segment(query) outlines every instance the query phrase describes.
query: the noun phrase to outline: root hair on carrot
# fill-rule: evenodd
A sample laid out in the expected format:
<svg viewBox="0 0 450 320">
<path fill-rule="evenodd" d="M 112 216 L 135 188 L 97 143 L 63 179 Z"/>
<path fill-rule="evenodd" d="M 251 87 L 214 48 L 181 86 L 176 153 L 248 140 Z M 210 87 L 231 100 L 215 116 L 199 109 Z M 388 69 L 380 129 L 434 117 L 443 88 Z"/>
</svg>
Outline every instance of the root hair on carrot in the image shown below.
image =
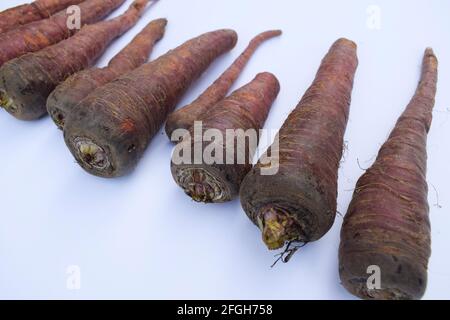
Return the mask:
<svg viewBox="0 0 450 320">
<path fill-rule="evenodd" d="M 309 243 L 307 242 L 302 242 L 294 240 L 289 242 L 288 243 L 285 249 L 280 253 L 276 254 L 275 257 L 278 257 L 271 266 L 271 268 L 275 267 L 278 263 L 278 262 L 282 261 L 284 263 L 288 263 L 295 253 L 300 249 L 304 247 Z M 294 246 L 292 245 L 295 244 Z"/>
</svg>

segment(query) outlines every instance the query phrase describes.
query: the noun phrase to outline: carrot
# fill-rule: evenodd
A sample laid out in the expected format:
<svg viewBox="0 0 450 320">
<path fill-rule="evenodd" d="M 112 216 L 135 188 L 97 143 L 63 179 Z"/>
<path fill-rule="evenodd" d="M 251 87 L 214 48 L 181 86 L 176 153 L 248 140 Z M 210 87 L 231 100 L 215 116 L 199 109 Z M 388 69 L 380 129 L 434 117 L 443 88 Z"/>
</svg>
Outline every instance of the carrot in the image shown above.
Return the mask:
<svg viewBox="0 0 450 320">
<path fill-rule="evenodd" d="M 226 96 L 231 87 L 238 77 L 240 75 L 252 56 L 260 45 L 271 38 L 281 35 L 281 30 L 274 30 L 262 33 L 253 38 L 245 50 L 223 74 L 204 92 L 193 102 L 189 105 L 182 108 L 170 114 L 166 123 L 165 130 L 170 140 L 175 129 L 189 129 L 195 121 L 201 120 L 201 117 L 208 109 L 216 104 Z"/>
<path fill-rule="evenodd" d="M 114 19 L 86 26 L 74 36 L 55 45 L 34 53 L 30 53 L 15 59 L 7 63 L 0 68 L 0 94 L 5 110 L 17 118 L 23 120 L 32 120 L 40 118 L 47 113 L 46 104 L 47 98 L 54 89 L 69 76 L 92 65 L 113 40 L 128 30 L 136 23 L 146 7 L 148 0 L 135 0 L 128 10 L 122 15 Z"/>
<path fill-rule="evenodd" d="M 66 144 L 81 166 L 87 171 L 95 175 L 105 177 L 114 177 L 123 175 L 131 171 L 137 164 L 149 143 L 183 94 L 189 87 L 217 57 L 235 46 L 237 39 L 237 34 L 231 30 L 220 30 L 213 32 L 207 33 L 189 41 L 155 60 L 142 66 L 99 88 L 78 104 L 66 119 L 64 133 Z"/>
<path fill-rule="evenodd" d="M 56 43 L 68 38 L 79 30 L 70 30 L 67 22 L 70 17 L 64 9 L 56 14 L 47 19 L 36 21 L 9 31 L 0 35 L 0 67 L 8 61 L 30 52 L 35 52 Z M 125 0 L 87 0 L 79 4 L 80 11 L 81 25 L 94 23 L 101 20 L 111 12 L 125 2 Z"/>
<path fill-rule="evenodd" d="M 0 34 L 15 28 L 19 26 L 27 24 L 31 22 L 49 18 L 53 14 L 72 5 L 77 5 L 85 0 L 38 0 L 31 3 L 17 6 L 0 12 Z"/>
<path fill-rule="evenodd" d="M 269 150 L 273 159 L 274 174 L 262 174 L 267 165 L 261 159 L 243 181 L 240 194 L 243 208 L 250 219 L 261 229 L 264 242 L 270 250 L 282 248 L 289 241 L 311 242 L 319 239 L 330 229 L 335 218 L 336 208 L 338 168 L 342 154 L 343 138 L 347 123 L 354 76 L 357 67 L 356 44 L 346 39 L 339 39 L 332 46 L 323 61 L 312 85 L 307 91 L 298 105 L 291 113 L 278 134 L 278 138 Z"/>
<path fill-rule="evenodd" d="M 262 73 L 257 75 L 255 79 L 245 86 L 239 89 L 210 109 L 202 118 L 202 138 L 211 128 L 221 135 L 222 143 L 214 141 L 215 162 L 211 163 L 202 159 L 198 165 L 193 158 L 196 151 L 195 143 L 201 145 L 201 155 L 212 143 L 189 138 L 183 140 L 176 149 L 184 150 L 190 150 L 190 156 L 187 163 L 174 161 L 176 153 L 175 151 L 171 165 L 172 174 L 177 184 L 194 200 L 200 202 L 223 202 L 230 201 L 238 195 L 240 185 L 244 177 L 252 168 L 252 159 L 258 143 L 245 142 L 246 137 L 251 140 L 253 135 L 255 142 L 259 137 L 259 130 L 263 127 L 270 109 L 280 90 L 280 86 L 276 77 L 269 73 Z M 234 131 L 233 146 L 225 143 L 229 130 Z M 195 126 L 190 128 L 190 137 L 196 137 Z M 238 162 L 239 154 L 246 157 Z M 221 148 L 220 156 L 216 148 Z M 231 163 L 225 159 L 234 159 Z"/>
<path fill-rule="evenodd" d="M 438 61 L 432 50 L 427 48 L 424 55 L 421 79 L 414 96 L 399 119 L 387 141 L 382 147 L 373 166 L 359 179 L 341 231 L 341 241 L 339 255 L 339 268 L 342 285 L 353 294 L 364 299 L 420 299 L 425 292 L 427 281 L 427 265 L 431 253 L 430 244 L 431 240 L 429 214 L 429 206 L 427 200 L 428 187 L 426 180 L 427 155 L 426 148 L 427 135 L 431 125 L 436 91 Z M 369 266 L 376 266 L 380 267 L 381 286 L 378 290 L 367 287 Z"/>
<path fill-rule="evenodd" d="M 120 52 L 112 59 L 107 67 L 103 68 L 93 68 L 82 71 L 71 76 L 57 87 L 50 95 L 47 101 L 47 110 L 50 115 L 59 128 L 63 128 L 66 115 L 84 98 L 97 88 L 134 69 L 145 63 L 155 43 L 163 37 L 167 20 L 165 19 L 159 19 L 151 22 Z"/>
</svg>

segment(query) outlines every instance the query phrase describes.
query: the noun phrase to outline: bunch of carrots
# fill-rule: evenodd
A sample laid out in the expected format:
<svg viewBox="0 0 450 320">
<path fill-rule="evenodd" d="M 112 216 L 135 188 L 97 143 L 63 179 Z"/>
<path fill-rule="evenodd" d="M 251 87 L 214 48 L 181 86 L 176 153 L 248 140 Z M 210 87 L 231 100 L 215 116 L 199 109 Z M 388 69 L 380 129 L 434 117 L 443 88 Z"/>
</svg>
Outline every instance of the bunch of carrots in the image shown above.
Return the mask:
<svg viewBox="0 0 450 320">
<path fill-rule="evenodd" d="M 146 62 L 154 46 L 164 35 L 167 19 L 153 20 L 121 51 L 103 68 L 94 67 L 96 61 L 111 43 L 135 25 L 149 4 L 150 0 L 135 0 L 124 14 L 110 20 L 100 21 L 126 0 L 38 0 L 32 3 L 9 9 L 0 13 L 0 104 L 7 112 L 20 120 L 34 120 L 49 114 L 63 133 L 68 148 L 82 168 L 94 175 L 111 178 L 125 175 L 134 169 L 152 139 L 164 123 L 167 136 L 177 144 L 171 164 L 173 178 L 189 197 L 198 202 L 214 203 L 230 201 L 239 196 L 246 215 L 261 231 L 263 241 L 270 250 L 285 248 L 284 262 L 301 246 L 320 239 L 330 230 L 336 217 L 338 169 L 342 157 L 345 131 L 349 117 L 352 88 L 358 64 L 357 47 L 353 41 L 342 38 L 336 41 L 323 59 L 314 81 L 285 121 L 273 144 L 254 166 L 251 161 L 258 144 L 235 145 L 231 148 L 215 141 L 216 157 L 236 160 L 236 155 L 243 154 L 245 161 L 241 163 L 194 161 L 195 145 L 195 124 L 201 121 L 203 132 L 212 129 L 224 135 L 229 130 L 243 130 L 235 139 L 245 139 L 245 130 L 261 130 L 280 91 L 280 83 L 272 73 L 260 72 L 252 81 L 228 95 L 230 89 L 258 48 L 267 40 L 282 35 L 280 30 L 265 31 L 252 39 L 246 49 L 220 77 L 192 103 L 174 112 L 177 103 L 190 86 L 219 56 L 232 49 L 237 43 L 236 31 L 225 29 L 206 33 L 188 41 L 151 62 Z M 428 213 L 426 171 L 426 140 L 431 124 L 437 81 L 437 58 L 429 47 L 424 54 L 421 78 L 415 94 L 379 153 L 375 162 L 358 181 L 353 198 L 343 223 L 339 253 L 339 272 L 343 286 L 356 296 L 368 299 L 420 299 L 426 290 L 428 260 L 430 256 L 430 225 Z M 381 288 L 372 289 L 367 286 L 367 267 L 377 265 L 382 271 Z M 81 30 L 71 30 L 66 22 L 70 15 L 66 8 L 77 4 L 81 13 Z M 262 160 L 269 155 L 276 157 L 277 173 L 270 175 L 261 173 L 268 165 Z M 178 150 L 190 151 L 185 162 L 174 161 Z M 211 143 L 201 142 L 201 150 L 209 148 Z"/>
</svg>

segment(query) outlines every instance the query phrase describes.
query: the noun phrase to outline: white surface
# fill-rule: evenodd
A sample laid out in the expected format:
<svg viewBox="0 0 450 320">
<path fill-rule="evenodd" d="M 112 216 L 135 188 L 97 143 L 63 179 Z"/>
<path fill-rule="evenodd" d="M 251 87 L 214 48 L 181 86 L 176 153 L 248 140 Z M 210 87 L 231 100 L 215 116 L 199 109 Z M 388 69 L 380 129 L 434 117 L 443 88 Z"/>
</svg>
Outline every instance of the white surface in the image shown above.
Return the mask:
<svg viewBox="0 0 450 320">
<path fill-rule="evenodd" d="M 270 269 L 274 256 L 262 244 L 259 232 L 245 216 L 238 201 L 222 205 L 199 205 L 187 198 L 172 180 L 169 168 L 172 146 L 162 133 L 155 138 L 135 172 L 126 178 L 106 180 L 88 175 L 75 162 L 65 146 L 61 135 L 49 118 L 30 123 L 17 121 L 1 110 L 0 120 L 0 298 L 212 298 L 277 299 L 346 299 L 353 298 L 338 284 L 337 253 L 342 218 L 338 216 L 332 229 L 322 240 L 308 245 L 287 264 Z M 157 46 L 152 57 L 157 56 L 185 41 L 204 32 L 223 27 L 234 28 L 240 34 L 240 41 L 232 52 L 221 57 L 191 89 L 179 105 L 190 102 L 228 66 L 257 32 L 273 28 L 282 28 L 285 35 L 264 45 L 255 56 L 234 88 L 246 83 L 259 71 L 271 71 L 279 77 L 283 88 L 267 123 L 267 128 L 279 128 L 311 82 L 322 58 L 335 38 L 344 36 L 358 42 L 360 63 L 355 82 L 351 115 L 346 136 L 348 148 L 340 173 L 339 190 L 339 211 L 345 213 L 357 179 L 363 172 L 357 164 L 357 158 L 363 167 L 368 167 L 413 93 L 418 79 L 423 50 L 428 46 L 433 47 L 440 61 L 440 77 L 433 124 L 429 139 L 429 173 L 433 252 L 429 267 L 429 283 L 425 298 L 450 298 L 449 218 L 450 92 L 449 1 L 399 1 L 355 0 L 351 1 L 237 0 L 221 1 L 199 0 L 162 0 L 149 10 L 136 27 L 113 45 L 98 65 L 103 65 L 151 19 L 166 16 L 169 20 L 166 36 Z M 66 289 L 66 270 L 71 264 L 81 267 L 81 290 Z M 368 5 L 378 5 L 381 10 L 381 30 L 367 27 Z M 25 2 L 2 0 L 0 10 Z M 123 12 L 130 1 L 113 15 Z"/>
</svg>

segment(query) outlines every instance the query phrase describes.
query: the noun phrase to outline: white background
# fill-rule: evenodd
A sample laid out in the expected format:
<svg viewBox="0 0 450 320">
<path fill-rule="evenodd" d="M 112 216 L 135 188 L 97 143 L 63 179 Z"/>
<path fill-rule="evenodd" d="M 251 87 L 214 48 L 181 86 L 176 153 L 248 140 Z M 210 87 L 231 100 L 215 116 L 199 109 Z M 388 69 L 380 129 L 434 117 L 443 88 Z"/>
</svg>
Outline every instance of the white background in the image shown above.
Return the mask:
<svg viewBox="0 0 450 320">
<path fill-rule="evenodd" d="M 113 180 L 106 180 L 88 175 L 75 162 L 66 148 L 61 135 L 49 118 L 33 122 L 21 122 L 0 111 L 0 298 L 118 298 L 349 299 L 353 298 L 339 284 L 337 255 L 342 218 L 338 216 L 332 230 L 320 241 L 308 245 L 287 264 L 270 269 L 275 252 L 268 252 L 260 239 L 260 232 L 245 216 L 237 200 L 227 204 L 205 205 L 192 202 L 173 182 L 169 168 L 172 146 L 162 132 L 154 139 L 135 172 L 129 176 Z M 192 101 L 233 61 L 254 35 L 267 29 L 282 28 L 285 34 L 261 47 L 234 87 L 245 84 L 261 71 L 272 71 L 280 79 L 282 90 L 267 121 L 267 128 L 278 129 L 312 81 L 321 60 L 333 41 L 342 35 L 357 42 L 360 63 L 355 82 L 350 120 L 346 136 L 348 147 L 340 172 L 338 210 L 345 214 L 356 180 L 363 172 L 358 165 L 368 167 L 413 93 L 418 80 L 423 50 L 428 46 L 433 47 L 440 61 L 440 77 L 433 124 L 429 139 L 429 198 L 431 209 L 433 251 L 429 267 L 429 283 L 425 299 L 450 299 L 450 261 L 448 247 L 450 240 L 449 195 L 450 177 L 450 93 L 449 1 L 403 1 L 355 0 L 351 1 L 237 0 L 218 1 L 202 0 L 162 0 L 149 9 L 138 25 L 111 46 L 99 63 L 101 67 L 153 18 L 167 17 L 169 21 L 166 36 L 155 48 L 153 58 L 199 34 L 219 28 L 234 28 L 240 34 L 240 41 L 234 50 L 218 59 L 182 100 L 180 106 Z M 66 287 L 67 269 L 71 264 L 81 268 L 81 290 L 70 290 Z M 368 28 L 367 22 L 369 5 L 377 5 L 381 11 L 381 29 Z M 2 0 L 0 10 L 25 2 Z M 131 0 L 113 14 L 124 12 Z"/>
</svg>

